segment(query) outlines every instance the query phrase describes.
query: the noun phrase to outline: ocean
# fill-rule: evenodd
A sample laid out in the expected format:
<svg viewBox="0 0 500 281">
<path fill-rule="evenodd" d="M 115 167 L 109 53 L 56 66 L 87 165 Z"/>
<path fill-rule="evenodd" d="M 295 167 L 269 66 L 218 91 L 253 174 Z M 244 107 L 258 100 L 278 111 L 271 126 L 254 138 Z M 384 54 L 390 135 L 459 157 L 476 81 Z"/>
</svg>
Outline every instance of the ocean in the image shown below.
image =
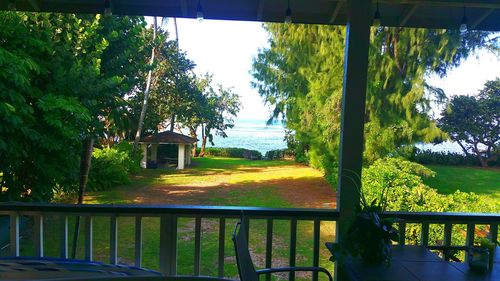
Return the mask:
<svg viewBox="0 0 500 281">
<path fill-rule="evenodd" d="M 214 147 L 233 147 L 250 149 L 259 151 L 264 155 L 267 151 L 279 149 L 286 149 L 287 145 L 284 139 L 285 135 L 285 129 L 282 123 L 279 122 L 271 125 L 266 125 L 266 120 L 248 119 L 236 119 L 234 127 L 226 131 L 227 134 L 227 138 L 223 138 L 219 136 L 214 136 Z M 207 147 L 212 147 L 211 143 L 207 143 Z"/>
<path fill-rule="evenodd" d="M 260 151 L 263 155 L 268 151 L 278 149 L 286 149 L 287 145 L 284 139 L 285 135 L 285 128 L 281 122 L 278 122 L 271 125 L 266 125 L 267 120 L 249 119 L 236 119 L 234 127 L 226 132 L 228 136 L 226 139 L 219 136 L 214 137 L 214 147 L 235 147 Z M 461 153 L 463 153 L 459 145 L 455 143 L 447 141 L 437 145 L 420 143 L 415 145 L 420 149 L 429 150 L 439 152 L 439 151 Z M 212 147 L 211 143 L 207 143 L 207 147 Z"/>
</svg>

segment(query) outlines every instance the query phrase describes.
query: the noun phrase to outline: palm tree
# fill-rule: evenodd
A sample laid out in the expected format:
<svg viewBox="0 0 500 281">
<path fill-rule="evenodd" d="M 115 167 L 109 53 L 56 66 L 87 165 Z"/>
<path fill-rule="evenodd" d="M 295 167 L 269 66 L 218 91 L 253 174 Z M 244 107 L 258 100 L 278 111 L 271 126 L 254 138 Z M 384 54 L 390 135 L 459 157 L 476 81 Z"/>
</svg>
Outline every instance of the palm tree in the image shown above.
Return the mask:
<svg viewBox="0 0 500 281">
<path fill-rule="evenodd" d="M 141 137 L 142 129 L 144 124 L 144 120 L 146 112 L 151 86 L 152 75 L 153 69 L 151 69 L 153 68 L 149 69 L 147 78 L 145 91 L 144 94 L 144 98 L 140 115 L 139 120 L 138 126 L 134 141 L 133 148 L 133 152 L 137 151 L 137 149 L 138 143 Z M 157 17 L 154 17 L 153 40 L 154 41 L 156 40 L 157 30 L 158 27 L 157 22 Z M 155 57 L 155 48 L 153 48 L 152 51 L 150 62 L 150 66 L 154 65 Z"/>
</svg>

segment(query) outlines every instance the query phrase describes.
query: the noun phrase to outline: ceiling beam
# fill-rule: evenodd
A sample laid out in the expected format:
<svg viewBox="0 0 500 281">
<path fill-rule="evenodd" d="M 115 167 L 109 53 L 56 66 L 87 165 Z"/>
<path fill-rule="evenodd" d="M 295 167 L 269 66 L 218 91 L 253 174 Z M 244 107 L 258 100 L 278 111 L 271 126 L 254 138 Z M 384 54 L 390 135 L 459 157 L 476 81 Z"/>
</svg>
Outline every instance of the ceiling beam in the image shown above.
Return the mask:
<svg viewBox="0 0 500 281">
<path fill-rule="evenodd" d="M 187 0 L 181 0 L 181 12 L 183 17 L 187 17 L 188 13 L 187 2 Z"/>
<path fill-rule="evenodd" d="M 463 1 L 455 0 L 379 0 L 379 3 L 382 3 L 392 5 L 408 4 L 415 5 L 428 6 L 451 7 L 458 7 L 481 8 L 500 8 L 500 2 L 497 0 L 467 0 Z"/>
<path fill-rule="evenodd" d="M 485 12 L 470 25 L 470 28 L 473 29 L 474 29 L 483 22 L 486 18 L 492 14 L 495 10 L 493 7 Z"/>
<path fill-rule="evenodd" d="M 409 19 L 410 19 L 417 9 L 419 5 L 417 4 L 415 5 L 413 5 L 403 13 L 400 17 L 401 18 L 400 23 L 401 26 L 405 26 Z"/>
<path fill-rule="evenodd" d="M 37 0 L 28 0 L 28 2 L 32 8 L 36 11 L 40 11 L 40 6 Z"/>
<path fill-rule="evenodd" d="M 265 0 L 259 0 L 257 14 L 257 21 L 262 21 L 263 12 L 264 8 L 264 4 Z"/>
<path fill-rule="evenodd" d="M 330 18 L 329 22 L 330 24 L 335 22 L 336 19 L 343 5 L 344 1 L 338 1 L 335 6 L 334 10 Z"/>
</svg>

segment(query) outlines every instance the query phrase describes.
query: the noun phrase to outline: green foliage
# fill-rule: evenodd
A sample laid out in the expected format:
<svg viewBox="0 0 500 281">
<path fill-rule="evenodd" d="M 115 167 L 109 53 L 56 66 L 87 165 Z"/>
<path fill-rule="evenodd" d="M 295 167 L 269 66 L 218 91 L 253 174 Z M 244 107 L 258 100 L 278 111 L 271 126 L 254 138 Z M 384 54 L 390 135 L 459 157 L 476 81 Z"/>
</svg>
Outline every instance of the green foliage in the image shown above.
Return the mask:
<svg viewBox="0 0 500 281">
<path fill-rule="evenodd" d="M 242 148 L 223 148 L 213 147 L 209 147 L 205 149 L 205 155 L 207 156 L 224 157 L 235 158 L 256 159 L 260 159 L 262 158 L 262 154 L 258 151 L 254 150 L 250 150 Z M 199 148 L 197 152 L 198 153 L 200 152 L 201 148 Z"/>
<path fill-rule="evenodd" d="M 253 85 L 273 111 L 271 118 L 283 118 L 286 122 L 286 127 L 293 132 L 288 146 L 295 150 L 298 159 L 324 171 L 331 183 L 335 185 L 338 159 L 345 28 L 333 26 L 264 24 L 269 34 L 269 47 L 261 50 L 254 60 L 252 74 L 254 78 Z M 377 159 L 387 155 L 391 155 L 401 147 L 421 141 L 427 142 L 446 137 L 428 116 L 431 102 L 436 99 L 441 100 L 443 95 L 425 84 L 425 76 L 431 73 L 445 75 L 448 70 L 458 65 L 478 48 L 491 44 L 496 46 L 499 42 L 488 40 L 489 33 L 472 31 L 462 35 L 459 31 L 379 27 L 371 30 L 366 111 L 364 158 L 367 163 L 371 163 Z"/>
<path fill-rule="evenodd" d="M 11 12 L 0 12 L 0 124 L 0 188 L 0 200 L 49 201 L 58 192 L 70 193 L 76 189 L 78 181 L 78 170 L 83 141 L 88 138 L 98 138 L 103 143 L 112 143 L 127 130 L 127 107 L 123 98 L 137 86 L 136 74 L 141 71 L 141 63 L 133 64 L 129 62 L 141 62 L 150 45 L 143 37 L 146 27 L 144 19 L 139 17 L 106 17 L 85 15 Z"/>
<path fill-rule="evenodd" d="M 403 159 L 395 158 L 384 158 L 376 161 L 370 166 L 364 169 L 362 178 L 363 188 L 363 193 L 369 203 L 372 200 L 380 200 L 380 193 L 386 191 L 387 194 L 383 203 L 386 210 L 393 211 L 420 212 L 459 212 L 496 213 L 500 211 L 499 206 L 487 203 L 474 193 L 469 193 L 458 191 L 448 195 L 439 194 L 436 190 L 424 184 L 423 178 L 435 176 L 435 173 L 421 165 Z M 421 230 L 418 225 L 408 224 L 406 234 L 406 242 L 410 244 L 418 244 L 421 236 L 420 234 Z M 438 243 L 442 241 L 443 233 L 442 227 L 437 225 L 431 225 L 429 236 L 430 243 Z M 464 231 L 453 231 L 453 242 L 460 243 L 465 242 L 465 237 L 461 234 L 465 233 L 465 225 L 456 226 Z"/>
<path fill-rule="evenodd" d="M 441 165 L 464 166 L 480 166 L 480 163 L 476 157 L 472 155 L 466 155 L 458 153 L 453 152 L 449 152 L 425 150 L 415 149 L 412 154 L 407 158 L 410 160 L 422 164 L 436 164 Z"/>
<path fill-rule="evenodd" d="M 88 191 L 99 191 L 106 190 L 117 185 L 130 183 L 129 174 L 139 169 L 140 155 L 132 155 L 131 144 L 124 142 L 110 148 L 96 149 L 95 148 L 92 156 L 92 164 L 89 176 L 88 187 Z"/>
<path fill-rule="evenodd" d="M 280 149 L 276 150 L 271 150 L 266 152 L 265 155 L 265 159 L 271 160 L 278 159 L 290 159 L 294 158 L 294 153 L 292 150 L 288 149 Z"/>
<path fill-rule="evenodd" d="M 480 162 L 482 166 L 487 166 L 489 161 L 493 161 L 493 165 L 498 164 L 500 137 L 500 77 L 495 80 L 488 81 L 477 97 L 471 96 L 454 96 L 443 111 L 439 124 L 442 129 L 447 132 L 451 139 L 459 144 L 466 155 L 472 154 L 476 156 Z M 481 146 L 485 147 L 484 150 Z"/>
</svg>

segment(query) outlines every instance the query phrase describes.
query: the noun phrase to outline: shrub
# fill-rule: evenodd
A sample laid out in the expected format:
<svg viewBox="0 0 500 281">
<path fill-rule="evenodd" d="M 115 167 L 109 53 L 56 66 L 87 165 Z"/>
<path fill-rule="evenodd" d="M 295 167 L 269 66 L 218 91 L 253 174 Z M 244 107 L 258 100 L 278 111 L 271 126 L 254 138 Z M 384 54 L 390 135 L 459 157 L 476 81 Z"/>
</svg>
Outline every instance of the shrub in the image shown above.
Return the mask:
<svg viewBox="0 0 500 281">
<path fill-rule="evenodd" d="M 386 189 L 387 195 L 385 204 L 388 211 L 425 212 L 478 212 L 495 213 L 499 211 L 498 206 L 493 206 L 483 202 L 477 194 L 458 191 L 448 195 L 439 194 L 436 189 L 430 187 L 424 184 L 422 178 L 435 176 L 435 173 L 422 165 L 399 158 L 384 158 L 376 161 L 370 166 L 364 169 L 362 181 L 363 185 L 363 191 L 368 202 L 379 198 L 378 196 Z M 406 239 L 409 244 L 417 244 L 420 239 L 421 226 L 409 224 L 406 231 Z M 441 243 L 443 238 L 443 225 L 430 225 L 429 239 L 430 243 Z M 465 240 L 463 233 L 465 233 L 465 226 L 461 225 L 457 225 L 452 238 L 454 243 L 463 243 Z"/>
<path fill-rule="evenodd" d="M 429 150 L 421 150 L 416 148 L 412 154 L 410 155 L 409 160 L 422 164 L 434 164 L 445 165 L 468 166 L 480 166 L 480 163 L 475 155 L 466 155 L 458 153 L 450 152 L 436 152 Z"/>
<path fill-rule="evenodd" d="M 205 149 L 205 155 L 208 156 L 224 157 L 237 158 L 243 158 L 257 160 L 262 159 L 262 154 L 258 151 L 254 150 L 250 150 L 242 148 L 224 148 L 210 147 Z M 198 155 L 200 151 L 198 147 L 197 152 Z"/>
<path fill-rule="evenodd" d="M 88 191 L 97 191 L 106 190 L 114 186 L 122 184 L 126 184 L 130 182 L 129 175 L 139 168 L 140 154 L 138 153 L 132 156 L 130 143 L 122 143 L 111 148 L 95 149 L 92 156 L 92 163 L 89 176 L 88 187 Z"/>
<path fill-rule="evenodd" d="M 265 158 L 270 160 L 279 159 L 294 159 L 294 153 L 292 150 L 286 149 L 279 149 L 277 150 L 271 150 L 266 152 L 265 154 Z"/>
</svg>

